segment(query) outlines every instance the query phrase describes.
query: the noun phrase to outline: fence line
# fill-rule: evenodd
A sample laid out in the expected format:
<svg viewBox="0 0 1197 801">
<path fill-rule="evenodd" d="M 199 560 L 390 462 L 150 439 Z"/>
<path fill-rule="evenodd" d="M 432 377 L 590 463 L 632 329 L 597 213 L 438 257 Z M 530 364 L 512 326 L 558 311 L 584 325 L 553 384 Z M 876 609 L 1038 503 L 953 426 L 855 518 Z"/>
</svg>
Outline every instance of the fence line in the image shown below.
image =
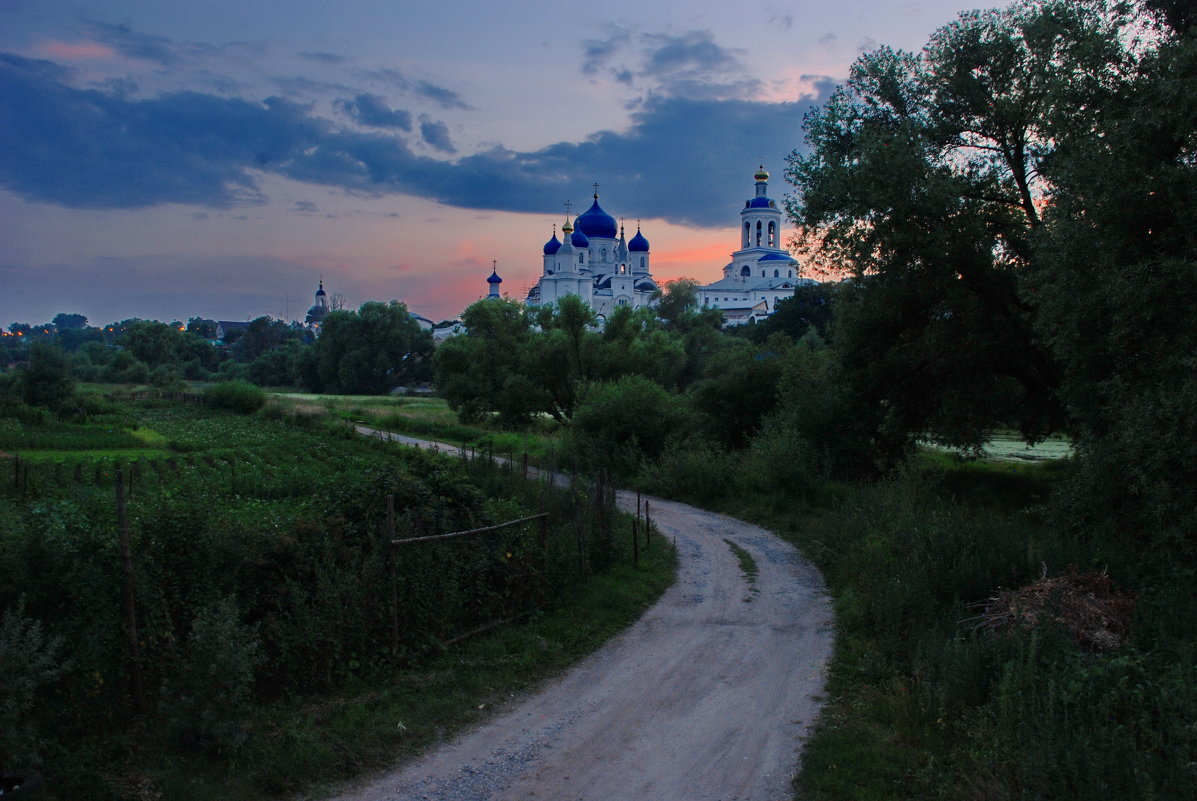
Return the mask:
<svg viewBox="0 0 1197 801">
<path fill-rule="evenodd" d="M 501 529 L 539 519 L 547 519 L 549 513 L 538 514 L 490 526 L 444 534 L 392 540 L 392 544 L 396 545 L 437 540 L 441 540 L 474 534 L 478 534 Z"/>
</svg>

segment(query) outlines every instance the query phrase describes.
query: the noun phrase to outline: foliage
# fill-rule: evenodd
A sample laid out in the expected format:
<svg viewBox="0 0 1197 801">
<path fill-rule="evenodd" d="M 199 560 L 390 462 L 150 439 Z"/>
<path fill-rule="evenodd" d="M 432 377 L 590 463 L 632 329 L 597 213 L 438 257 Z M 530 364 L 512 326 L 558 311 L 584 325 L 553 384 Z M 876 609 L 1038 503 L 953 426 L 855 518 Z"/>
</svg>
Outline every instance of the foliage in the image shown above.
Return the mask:
<svg viewBox="0 0 1197 801">
<path fill-rule="evenodd" d="M 701 284 L 693 278 L 679 278 L 667 283 L 654 294 L 657 314 L 661 319 L 669 323 L 676 323 L 682 320 L 686 315 L 694 312 L 698 307 L 698 288 Z"/>
<path fill-rule="evenodd" d="M 168 727 L 181 741 L 220 753 L 235 753 L 244 743 L 248 733 L 244 727 L 244 721 L 252 696 L 255 672 L 265 658 L 256 630 L 240 621 L 240 609 L 234 596 L 226 596 L 211 606 L 200 610 L 193 622 L 175 675 L 164 683 L 160 705 Z"/>
<path fill-rule="evenodd" d="M 272 703 L 368 682 L 391 687 L 397 674 L 441 652 L 442 643 L 496 621 L 544 613 L 589 586 L 584 579 L 630 559 L 624 537 L 612 538 L 613 510 L 580 484 L 565 492 L 524 481 L 517 471 L 480 458 L 465 465 L 311 424 L 286 415 L 244 417 L 156 401 L 122 408 L 136 432 L 120 435 L 99 426 L 57 426 L 44 432 L 0 424 L 0 434 L 18 436 L 24 480 L 0 482 L 0 610 L 16 608 L 23 592 L 29 617 L 62 637 L 61 656 L 74 666 L 55 685 L 55 703 L 35 704 L 24 721 L 51 735 L 45 771 L 68 797 L 120 797 L 116 775 L 131 766 L 213 756 L 243 775 L 264 769 L 287 778 L 236 793 L 255 797 L 322 776 L 276 746 L 276 731 L 263 731 L 263 710 Z M 135 597 L 147 695 L 157 699 L 158 716 L 136 722 L 129 705 L 121 605 L 121 560 L 112 501 L 114 467 L 121 465 L 126 486 L 136 579 Z M 552 516 L 545 552 L 537 526 L 406 549 L 392 573 L 385 496 L 395 496 L 397 537 L 467 529 L 544 510 Z M 576 620 L 540 642 L 554 644 L 550 664 L 592 644 L 596 624 L 609 629 L 612 610 L 632 608 L 623 599 L 592 621 Z M 596 608 L 645 578 L 605 573 Z M 461 697 L 447 688 L 435 707 L 456 720 Z M 150 438 L 170 444 L 156 456 L 121 448 Z M 393 588 L 403 611 L 394 648 L 389 611 Z M 424 738 L 446 721 L 430 714 L 420 727 Z M 32 458 L 30 448 L 49 447 L 57 460 Z M 126 755 L 124 745 L 144 739 L 144 755 Z M 172 797 L 195 797 L 193 788 L 162 791 Z M 424 720 L 406 701 L 402 720 Z M 517 660 L 530 672 L 538 660 L 526 655 Z"/>
<path fill-rule="evenodd" d="M 248 363 L 291 344 L 300 342 L 303 337 L 302 329 L 296 328 L 280 320 L 276 320 L 268 316 L 263 316 L 252 320 L 231 348 L 232 356 L 239 362 Z"/>
<path fill-rule="evenodd" d="M 744 327 L 740 330 L 753 342 L 760 344 L 776 333 L 784 333 L 796 342 L 813 329 L 824 341 L 830 337 L 835 300 L 839 287 L 831 283 L 797 286 L 793 297 L 779 300 L 773 314 L 760 323 Z"/>
<path fill-rule="evenodd" d="M 28 405 L 56 411 L 61 410 L 72 398 L 74 391 L 74 382 L 68 375 L 66 358 L 61 349 L 49 344 L 39 342 L 30 347 L 28 364 L 8 381 L 7 391 Z"/>
<path fill-rule="evenodd" d="M 702 415 L 704 434 L 729 448 L 738 449 L 745 447 L 777 404 L 779 383 L 783 372 L 784 355 L 792 345 L 786 337 L 780 336 L 769 341 L 764 348 L 757 348 L 745 343 L 718 351 L 708 362 L 703 378 L 691 386 L 688 396 L 692 405 Z"/>
<path fill-rule="evenodd" d="M 1133 72 L 1086 98 L 1086 113 L 1071 113 L 1059 129 L 1060 146 L 1044 170 L 1056 188 L 1037 244 L 1040 260 L 1024 291 L 1041 306 L 1040 329 L 1064 369 L 1061 392 L 1071 416 L 1081 465 L 1063 497 L 1060 518 L 1070 524 L 1128 532 L 1190 560 L 1197 556 L 1193 533 L 1197 528 L 1197 430 L 1193 429 L 1197 414 L 1197 333 L 1190 313 L 1197 298 L 1197 217 L 1192 199 L 1197 191 L 1197 104 L 1188 88 L 1197 78 L 1197 42 L 1192 31 L 1159 29 L 1157 46 L 1143 55 Z M 1162 2 L 1164 19 L 1184 23 L 1184 14 Z"/>
<path fill-rule="evenodd" d="M 350 394 L 383 394 L 398 386 L 427 379 L 430 375 L 432 344 L 430 333 L 422 330 L 402 303 L 393 300 L 389 303 L 365 302 L 357 312 L 341 311 L 330 312 L 323 321 L 319 338 L 304 354 L 300 370 L 305 383 L 311 391 Z"/>
<path fill-rule="evenodd" d="M 242 414 L 251 414 L 264 406 L 266 401 L 266 393 L 258 387 L 245 381 L 235 380 L 211 385 L 205 389 L 203 395 L 206 403 L 214 408 L 232 411 Z"/>
<path fill-rule="evenodd" d="M 1041 224 L 1039 209 L 1045 188 L 1040 172 L 1052 149 L 1054 130 L 1070 98 L 1113 79 L 1128 61 L 1118 36 L 1124 18 L 1093 3 L 1024 1 L 1003 10 L 968 12 L 935 33 L 921 55 L 881 48 L 858 59 L 847 83 L 805 122 L 811 154 L 791 156 L 787 177 L 802 191 L 788 206 L 791 216 L 825 256 L 855 269 L 857 286 L 850 303 L 857 313 L 838 315 L 835 343 L 862 389 L 887 405 L 890 427 L 958 446 L 979 445 L 996 420 L 1016 421 L 1028 438 L 1045 435 L 1058 425 L 1062 416 L 1055 392 L 1059 382 L 1058 366 L 1035 334 L 1036 306 L 1018 293 L 1019 273 L 1034 261 L 1032 234 Z"/>
<path fill-rule="evenodd" d="M 592 385 L 583 398 L 565 435 L 564 450 L 571 455 L 577 465 L 595 469 L 608 469 L 615 475 L 627 476 L 635 473 L 642 459 L 655 459 L 661 455 L 672 438 L 682 436 L 689 420 L 681 401 L 655 383 L 641 376 L 625 376 L 613 382 Z"/>
<path fill-rule="evenodd" d="M 59 679 L 68 666 L 62 659 L 62 638 L 46 636 L 39 621 L 26 617 L 24 598 L 0 615 L 0 764 L 9 768 L 37 766 L 40 762 L 41 741 L 33 726 L 32 715 L 39 690 Z"/>
</svg>

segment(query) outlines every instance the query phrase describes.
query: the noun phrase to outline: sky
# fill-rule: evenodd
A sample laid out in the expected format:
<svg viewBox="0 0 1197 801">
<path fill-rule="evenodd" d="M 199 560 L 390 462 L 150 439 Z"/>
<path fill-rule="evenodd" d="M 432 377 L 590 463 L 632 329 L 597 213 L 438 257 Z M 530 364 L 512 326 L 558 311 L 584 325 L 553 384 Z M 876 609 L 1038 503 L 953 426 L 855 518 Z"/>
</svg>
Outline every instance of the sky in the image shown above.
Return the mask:
<svg viewBox="0 0 1197 801">
<path fill-rule="evenodd" d="M 706 0 L 610 0 L 605 3 L 371 0 L 206 0 L 201 4 L 162 0 L 0 0 L 0 325 L 47 322 L 59 312 L 84 314 L 94 326 L 124 319 L 303 319 L 320 279 L 352 309 L 369 300 L 398 300 L 432 320 L 450 319 L 488 290 L 485 280 L 496 262 L 504 293 L 521 300 L 541 272 L 541 248 L 563 221 L 568 200 L 575 215 L 587 207 L 598 182 L 601 206 L 650 240 L 653 273 L 660 282 L 683 276 L 715 281 L 738 243 L 738 217 L 759 163 L 771 172 L 769 195 L 780 200 L 794 190 L 782 180 L 788 154 L 802 147 L 802 116 L 825 100 L 860 54 L 883 44 L 918 51 L 933 31 L 977 4 L 955 0 L 731 3 Z"/>
</svg>

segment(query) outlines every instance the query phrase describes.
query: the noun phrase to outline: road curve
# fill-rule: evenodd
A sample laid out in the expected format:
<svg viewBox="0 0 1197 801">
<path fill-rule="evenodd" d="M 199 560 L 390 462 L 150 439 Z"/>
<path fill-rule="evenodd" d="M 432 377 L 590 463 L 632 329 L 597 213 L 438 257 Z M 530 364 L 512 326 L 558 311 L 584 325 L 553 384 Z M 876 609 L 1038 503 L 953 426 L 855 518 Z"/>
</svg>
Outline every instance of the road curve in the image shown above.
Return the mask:
<svg viewBox="0 0 1197 801">
<path fill-rule="evenodd" d="M 832 616 L 820 575 L 788 543 L 759 527 L 679 503 L 651 498 L 652 518 L 660 532 L 676 544 L 679 559 L 678 580 L 640 620 L 557 679 L 506 706 L 485 723 L 411 761 L 335 797 L 337 801 L 775 801 L 789 798 L 803 738 L 816 715 L 832 644 Z M 760 571 L 753 581 L 746 577 L 728 541 L 748 551 Z M 621 509 L 635 511 L 636 495 L 621 491 L 616 499 Z M 411 438 L 391 435 L 396 440 L 417 444 Z"/>
</svg>

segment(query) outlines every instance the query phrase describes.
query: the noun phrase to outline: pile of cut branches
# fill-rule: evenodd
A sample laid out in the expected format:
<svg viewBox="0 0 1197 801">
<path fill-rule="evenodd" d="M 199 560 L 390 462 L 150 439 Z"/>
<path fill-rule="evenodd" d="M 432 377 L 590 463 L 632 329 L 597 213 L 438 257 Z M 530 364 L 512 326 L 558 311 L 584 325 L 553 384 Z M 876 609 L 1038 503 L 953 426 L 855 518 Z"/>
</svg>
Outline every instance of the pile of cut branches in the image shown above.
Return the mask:
<svg viewBox="0 0 1197 801">
<path fill-rule="evenodd" d="M 1021 588 L 1003 591 L 985 602 L 977 627 L 1003 631 L 1030 629 L 1050 625 L 1064 627 L 1085 649 L 1093 651 L 1109 651 L 1121 647 L 1128 638 L 1134 601 L 1131 596 L 1118 590 L 1105 571 L 1077 572 L 1073 566 L 1066 573 L 1052 577 L 1044 576 Z"/>
</svg>

